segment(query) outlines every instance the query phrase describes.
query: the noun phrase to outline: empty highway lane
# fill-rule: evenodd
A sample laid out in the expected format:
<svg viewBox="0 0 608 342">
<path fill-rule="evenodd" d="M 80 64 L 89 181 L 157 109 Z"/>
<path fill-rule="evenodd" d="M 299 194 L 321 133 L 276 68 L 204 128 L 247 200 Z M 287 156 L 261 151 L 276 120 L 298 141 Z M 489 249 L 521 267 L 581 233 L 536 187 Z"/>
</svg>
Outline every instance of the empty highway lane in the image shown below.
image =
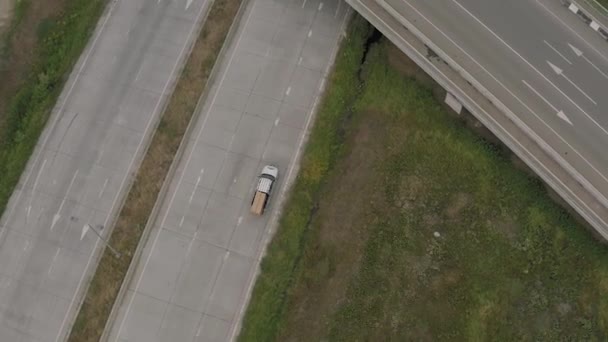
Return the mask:
<svg viewBox="0 0 608 342">
<path fill-rule="evenodd" d="M 295 175 L 294 166 L 335 52 L 348 7 L 342 0 L 250 0 L 247 6 L 212 88 L 179 163 L 152 229 L 122 302 L 117 302 L 116 321 L 108 323 L 109 342 L 230 341 L 237 335 L 240 322 L 259 264 L 261 252 L 272 235 L 271 229 L 287 180 Z M 279 178 L 264 216 L 254 216 L 249 210 L 257 177 L 265 164 L 275 164 L 279 169 Z"/>
<path fill-rule="evenodd" d="M 121 204 L 122 200 L 171 89 L 175 77 L 202 20 L 207 4 L 205 0 L 117 0 L 111 1 L 94 34 L 92 40 L 75 68 L 37 145 L 36 149 L 0 223 L 0 341 L 57 341 L 65 338 L 75 317 L 102 244 L 92 228 L 106 237 Z"/>
</svg>

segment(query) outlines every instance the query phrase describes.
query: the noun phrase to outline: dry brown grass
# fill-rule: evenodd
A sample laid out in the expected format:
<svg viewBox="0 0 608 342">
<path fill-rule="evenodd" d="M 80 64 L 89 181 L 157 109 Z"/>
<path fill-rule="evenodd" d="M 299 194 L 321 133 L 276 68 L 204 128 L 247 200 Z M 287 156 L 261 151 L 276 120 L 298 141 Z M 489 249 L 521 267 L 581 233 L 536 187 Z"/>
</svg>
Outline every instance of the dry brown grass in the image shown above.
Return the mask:
<svg viewBox="0 0 608 342">
<path fill-rule="evenodd" d="M 384 40 L 370 49 L 364 60 L 361 85 L 344 76 L 329 84 L 325 101 L 330 103 L 349 87 L 360 90 L 351 111 L 342 111 L 341 116 L 355 118 L 347 122 L 343 153 L 333 155 L 335 166 L 319 188 L 320 196 L 311 197 L 315 205 L 288 203 L 286 213 L 264 259 L 240 337 L 242 341 L 414 341 L 607 340 L 608 299 L 608 252 L 547 197 L 540 183 L 511 167 L 509 157 L 468 130 L 463 123 L 447 114 L 428 87 L 415 80 L 417 72 L 404 77 L 389 64 L 388 43 Z M 317 122 L 307 146 L 335 143 L 316 139 Z M 292 212 L 303 211 L 308 220 L 288 221 Z M 282 281 L 281 274 L 294 273 L 288 281 Z M 336 66 L 349 56 L 339 53 Z M 276 273 L 277 265 L 291 265 L 295 272 L 282 266 Z M 309 160 L 303 158 L 302 169 L 307 169 Z M 358 155 L 369 148 L 368 157 Z M 299 240 L 292 232 L 301 232 Z"/>
<path fill-rule="evenodd" d="M 201 93 L 204 91 L 213 66 L 242 0 L 215 0 L 210 11 L 209 15 L 197 40 L 154 136 L 120 214 L 110 239 L 110 244 L 120 252 L 122 256 L 119 260 L 107 248 L 102 256 L 70 335 L 69 341 L 98 341 L 102 334 L 107 320 L 133 256 L 171 164 L 191 118 Z"/>
</svg>

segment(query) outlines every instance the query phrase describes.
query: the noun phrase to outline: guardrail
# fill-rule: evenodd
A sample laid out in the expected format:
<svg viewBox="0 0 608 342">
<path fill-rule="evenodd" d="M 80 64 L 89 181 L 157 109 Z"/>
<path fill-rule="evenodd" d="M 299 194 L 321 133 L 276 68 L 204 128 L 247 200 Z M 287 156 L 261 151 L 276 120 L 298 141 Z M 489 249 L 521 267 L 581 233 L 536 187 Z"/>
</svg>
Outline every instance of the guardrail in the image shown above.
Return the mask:
<svg viewBox="0 0 608 342">
<path fill-rule="evenodd" d="M 562 3 L 567 6 L 569 10 L 575 14 L 603 38 L 608 42 L 608 9 L 607 9 L 595 0 L 562 0 Z"/>
<path fill-rule="evenodd" d="M 362 14 L 379 29 L 443 88 L 457 97 L 460 102 L 483 124 L 520 158 L 577 212 L 584 219 L 591 225 L 597 235 L 608 242 L 608 206 L 606 198 L 558 155 L 524 123 L 480 83 L 425 36 L 409 21 L 399 16 L 389 8 L 382 6 L 384 0 L 347 0 L 358 12 Z M 389 17 L 397 23 L 395 27 L 401 27 L 404 31 L 398 32 L 377 16 L 381 11 L 385 12 Z M 440 61 L 435 64 L 428 56 L 427 49 L 432 50 Z"/>
</svg>

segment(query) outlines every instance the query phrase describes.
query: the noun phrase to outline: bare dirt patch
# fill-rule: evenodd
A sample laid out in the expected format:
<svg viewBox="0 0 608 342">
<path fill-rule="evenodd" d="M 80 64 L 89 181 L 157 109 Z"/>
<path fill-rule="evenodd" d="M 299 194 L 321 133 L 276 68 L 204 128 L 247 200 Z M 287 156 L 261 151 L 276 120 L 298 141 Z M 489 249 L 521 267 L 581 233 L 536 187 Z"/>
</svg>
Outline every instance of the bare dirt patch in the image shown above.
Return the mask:
<svg viewBox="0 0 608 342">
<path fill-rule="evenodd" d="M 461 212 L 464 209 L 470 204 L 472 200 L 472 196 L 470 194 L 462 193 L 458 193 L 453 195 L 451 201 L 446 210 L 446 214 L 448 218 L 453 219 L 457 217 Z"/>
<path fill-rule="evenodd" d="M 292 301 L 298 304 L 291 308 L 285 336 L 280 336 L 278 340 L 292 341 L 305 341 L 310 336 L 322 336 L 327 328 L 326 321 L 338 305 L 345 300 L 346 289 L 353 275 L 357 273 L 363 248 L 368 234 L 367 217 L 370 213 L 386 206 L 381 194 L 381 185 L 375 182 L 369 182 L 370 178 L 376 171 L 376 162 L 381 142 L 376 136 L 383 133 L 383 125 L 381 117 L 375 117 L 373 113 L 368 113 L 357 126 L 357 131 L 352 133 L 345 144 L 348 148 L 345 156 L 329 178 L 329 186 L 319 202 L 319 208 L 312 223 L 310 245 L 305 255 L 305 271 L 300 274 L 301 285 L 294 289 Z M 352 197 L 353 189 L 366 195 Z"/>
<path fill-rule="evenodd" d="M 513 168 L 507 156 L 490 146 L 443 110 L 429 90 L 411 76 L 401 77 L 388 63 L 390 47 L 380 44 L 368 52 L 363 89 L 354 107 L 357 111 L 350 125 L 353 136 L 374 137 L 376 141 L 353 138 L 344 143 L 353 150 L 337 160 L 338 168 L 322 187 L 323 196 L 313 217 L 312 231 L 301 248 L 306 256 L 298 265 L 301 275 L 287 291 L 287 308 L 280 314 L 287 317 L 277 340 L 400 341 L 558 340 L 563 337 L 576 340 L 605 340 L 605 308 L 598 310 L 595 304 L 606 296 L 596 277 L 606 270 L 608 254 L 578 227 L 569 216 L 552 202 L 535 181 Z M 349 166 L 368 162 L 351 159 L 360 146 L 374 146 L 373 162 L 379 166 L 364 173 L 369 179 L 354 177 L 351 173 L 360 173 Z M 377 205 L 365 205 L 371 196 Z M 568 308 L 556 304 L 577 302 Z"/>
</svg>

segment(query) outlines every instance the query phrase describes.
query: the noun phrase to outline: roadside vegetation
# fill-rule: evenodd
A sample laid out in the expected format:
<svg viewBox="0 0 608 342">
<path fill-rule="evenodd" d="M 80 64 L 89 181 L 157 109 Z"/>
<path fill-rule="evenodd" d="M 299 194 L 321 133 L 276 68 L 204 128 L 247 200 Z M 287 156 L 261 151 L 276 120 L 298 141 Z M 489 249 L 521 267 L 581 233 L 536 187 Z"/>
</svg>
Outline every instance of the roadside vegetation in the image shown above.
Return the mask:
<svg viewBox="0 0 608 342">
<path fill-rule="evenodd" d="M 86 45 L 97 22 L 105 7 L 107 0 L 46 0 L 42 1 L 20 0 L 15 3 L 11 23 L 3 31 L 0 47 L 0 122 L 0 190 L 0 213 L 4 211 L 8 201 L 20 177 L 72 68 Z"/>
<path fill-rule="evenodd" d="M 143 160 L 108 243 L 122 255 L 117 259 L 110 249 L 105 249 L 89 287 L 68 341 L 99 341 L 137 247 L 160 191 L 202 92 L 206 90 L 207 83 L 222 46 L 243 0 L 215 0 L 188 59 L 151 142 L 150 146 Z"/>
<path fill-rule="evenodd" d="M 472 132 L 462 119 L 449 112 L 439 100 L 445 93 L 403 54 L 382 37 L 377 43 L 365 21 L 355 16 L 344 41 L 301 164 L 301 169 L 275 236 L 269 245 L 244 321 L 239 341 L 355 341 L 490 341 L 604 341 L 608 339 L 608 249 L 599 243 L 563 209 L 553 202 L 541 182 L 513 166 L 511 153 Z"/>
</svg>

